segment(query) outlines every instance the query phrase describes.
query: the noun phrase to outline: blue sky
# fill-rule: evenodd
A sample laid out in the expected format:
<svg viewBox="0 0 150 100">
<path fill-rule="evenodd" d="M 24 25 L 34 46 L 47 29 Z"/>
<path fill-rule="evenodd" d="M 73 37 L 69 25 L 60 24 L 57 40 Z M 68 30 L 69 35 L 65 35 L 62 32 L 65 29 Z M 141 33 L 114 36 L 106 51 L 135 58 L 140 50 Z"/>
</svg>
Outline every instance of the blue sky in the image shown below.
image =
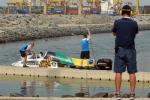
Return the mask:
<svg viewBox="0 0 150 100">
<path fill-rule="evenodd" d="M 150 0 L 140 0 L 140 5 L 150 5 Z M 0 0 L 0 6 L 4 6 L 4 5 L 6 1 L 7 0 Z M 136 0 L 122 0 L 126 2 L 128 1 L 132 1 L 133 3 L 134 4 Z"/>
</svg>

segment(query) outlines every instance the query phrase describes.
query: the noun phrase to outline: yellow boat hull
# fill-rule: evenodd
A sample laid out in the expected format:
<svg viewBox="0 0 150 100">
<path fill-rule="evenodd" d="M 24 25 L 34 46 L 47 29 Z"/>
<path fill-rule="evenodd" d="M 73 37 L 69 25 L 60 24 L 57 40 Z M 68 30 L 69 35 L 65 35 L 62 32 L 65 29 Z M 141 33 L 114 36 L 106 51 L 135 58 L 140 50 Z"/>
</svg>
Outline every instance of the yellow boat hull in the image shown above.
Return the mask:
<svg viewBox="0 0 150 100">
<path fill-rule="evenodd" d="M 91 68 L 95 67 L 95 65 L 96 61 L 93 59 L 83 59 L 75 58 L 71 58 L 73 63 L 76 67 L 77 68 L 82 68 L 80 67 L 85 68 Z"/>
</svg>

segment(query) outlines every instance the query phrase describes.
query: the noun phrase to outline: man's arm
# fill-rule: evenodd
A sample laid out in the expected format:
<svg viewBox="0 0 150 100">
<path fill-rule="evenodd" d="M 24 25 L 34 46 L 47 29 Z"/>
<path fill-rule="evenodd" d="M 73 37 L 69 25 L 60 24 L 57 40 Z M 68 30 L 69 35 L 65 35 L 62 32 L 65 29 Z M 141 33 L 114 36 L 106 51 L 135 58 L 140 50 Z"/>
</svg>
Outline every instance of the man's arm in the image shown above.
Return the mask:
<svg viewBox="0 0 150 100">
<path fill-rule="evenodd" d="M 33 54 L 34 52 L 32 50 L 32 46 L 30 45 L 29 44 L 26 50 L 28 54 L 29 53 Z"/>
<path fill-rule="evenodd" d="M 139 28 L 137 22 L 136 23 L 136 34 L 140 33 L 139 32 Z"/>
<path fill-rule="evenodd" d="M 87 28 L 88 34 L 88 38 L 90 41 L 91 37 L 91 33 L 89 29 L 90 28 Z"/>
<path fill-rule="evenodd" d="M 117 31 L 116 26 L 116 21 L 115 21 L 113 26 L 112 31 L 113 36 L 116 36 L 117 33 L 115 32 Z"/>
</svg>

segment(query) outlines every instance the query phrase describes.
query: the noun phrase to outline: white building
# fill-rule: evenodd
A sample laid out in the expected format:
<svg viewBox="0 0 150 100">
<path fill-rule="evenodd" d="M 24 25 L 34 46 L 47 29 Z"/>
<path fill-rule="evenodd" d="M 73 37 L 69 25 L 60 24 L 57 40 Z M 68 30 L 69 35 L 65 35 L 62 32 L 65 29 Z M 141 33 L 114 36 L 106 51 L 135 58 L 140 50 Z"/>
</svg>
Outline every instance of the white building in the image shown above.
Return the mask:
<svg viewBox="0 0 150 100">
<path fill-rule="evenodd" d="M 101 0 L 101 13 L 104 14 L 112 14 L 113 12 L 113 0 Z"/>
</svg>

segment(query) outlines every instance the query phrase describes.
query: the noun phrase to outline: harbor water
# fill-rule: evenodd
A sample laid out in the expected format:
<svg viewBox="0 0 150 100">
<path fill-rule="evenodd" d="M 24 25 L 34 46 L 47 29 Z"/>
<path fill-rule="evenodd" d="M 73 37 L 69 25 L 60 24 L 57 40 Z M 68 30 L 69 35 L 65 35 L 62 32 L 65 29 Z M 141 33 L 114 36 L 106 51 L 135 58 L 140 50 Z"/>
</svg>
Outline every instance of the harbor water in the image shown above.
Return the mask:
<svg viewBox="0 0 150 100">
<path fill-rule="evenodd" d="M 71 57 L 75 57 L 79 58 L 80 56 L 80 41 L 82 37 L 83 36 L 69 36 L 65 37 L 61 37 L 55 38 L 43 39 L 35 40 L 35 46 L 33 50 L 37 52 L 37 53 L 42 51 L 43 53 L 49 50 L 50 51 L 52 51 L 62 53 Z M 102 58 L 109 58 L 113 60 L 114 58 L 114 45 L 115 37 L 113 37 L 111 33 L 105 33 L 101 34 L 94 34 L 92 35 L 91 50 L 90 49 L 91 54 L 91 58 L 99 59 Z M 136 42 L 137 56 L 137 63 L 139 71 L 149 72 L 150 70 L 150 52 L 149 54 L 150 48 L 150 39 L 149 41 L 150 35 L 150 31 L 140 31 L 136 38 L 135 44 Z M 0 44 L 0 65 L 12 65 L 10 64 L 20 59 L 19 48 L 24 41 L 20 42 L 16 42 L 10 43 Z"/>
</svg>

